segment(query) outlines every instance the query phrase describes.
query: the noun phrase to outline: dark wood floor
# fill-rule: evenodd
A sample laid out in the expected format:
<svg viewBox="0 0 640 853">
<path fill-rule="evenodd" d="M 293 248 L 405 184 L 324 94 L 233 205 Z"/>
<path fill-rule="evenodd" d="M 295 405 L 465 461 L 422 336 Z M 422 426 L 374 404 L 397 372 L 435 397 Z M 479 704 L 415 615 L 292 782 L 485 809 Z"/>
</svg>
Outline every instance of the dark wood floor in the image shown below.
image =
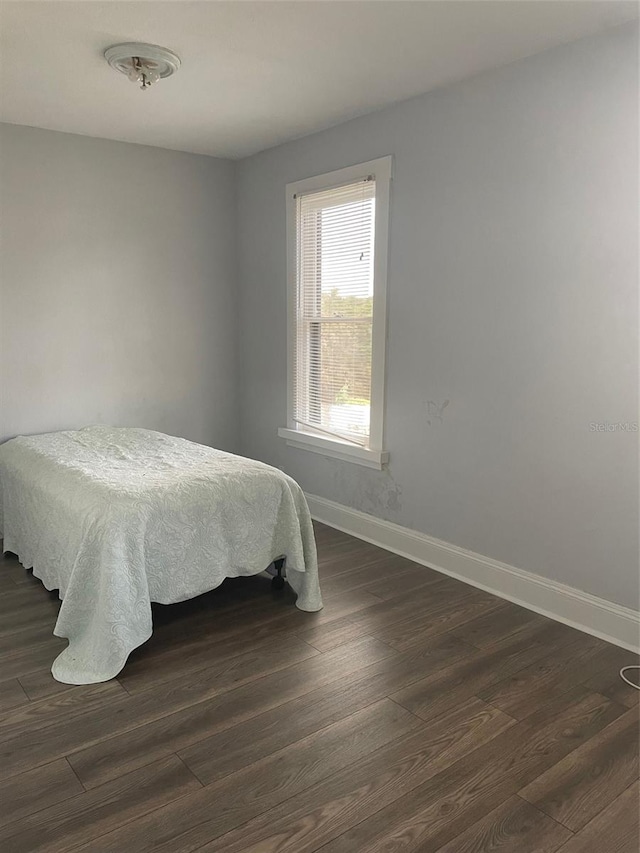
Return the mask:
<svg viewBox="0 0 640 853">
<path fill-rule="evenodd" d="M 619 667 L 636 662 L 631 654 L 318 524 L 317 533 L 325 608 L 319 615 L 296 611 L 291 593 L 273 594 L 265 577 L 236 580 L 190 603 L 154 608 L 155 636 L 133 655 L 118 680 L 75 688 L 54 682 L 48 668 L 65 643 L 51 635 L 59 602 L 11 557 L 0 562 L 0 848 L 3 852 L 182 853 L 193 851 L 236 853 L 436 853 L 638 853 L 638 693 L 618 679 Z"/>
</svg>

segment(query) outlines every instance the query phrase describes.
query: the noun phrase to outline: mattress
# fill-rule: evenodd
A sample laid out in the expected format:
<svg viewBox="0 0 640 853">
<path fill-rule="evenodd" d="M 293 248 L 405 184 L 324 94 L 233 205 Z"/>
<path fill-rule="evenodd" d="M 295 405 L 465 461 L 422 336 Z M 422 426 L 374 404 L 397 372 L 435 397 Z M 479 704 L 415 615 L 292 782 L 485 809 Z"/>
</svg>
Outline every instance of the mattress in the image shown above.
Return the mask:
<svg viewBox="0 0 640 853">
<path fill-rule="evenodd" d="M 6 551 L 11 551 L 50 589 L 58 589 L 62 603 L 53 634 L 69 639 L 69 645 L 52 664 L 54 678 L 69 684 L 100 682 L 117 676 L 132 651 L 152 635 L 151 601 L 167 604 L 191 598 L 219 586 L 225 578 L 262 573 L 277 557 L 286 556 L 287 581 L 297 594 L 297 608 L 311 612 L 322 608 L 313 527 L 304 495 L 296 481 L 272 466 L 150 430 L 94 426 L 78 430 L 15 438 L 0 446 L 0 526 Z"/>
</svg>

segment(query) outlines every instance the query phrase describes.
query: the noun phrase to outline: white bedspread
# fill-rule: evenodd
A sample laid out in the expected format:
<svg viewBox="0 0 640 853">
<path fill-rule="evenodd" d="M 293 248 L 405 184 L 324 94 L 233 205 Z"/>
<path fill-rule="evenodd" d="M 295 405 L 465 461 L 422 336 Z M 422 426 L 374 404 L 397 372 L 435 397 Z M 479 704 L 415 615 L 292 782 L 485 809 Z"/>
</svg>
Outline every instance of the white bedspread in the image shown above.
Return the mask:
<svg viewBox="0 0 640 853">
<path fill-rule="evenodd" d="M 266 569 L 274 559 L 286 554 L 287 580 L 297 594 L 297 607 L 312 612 L 322 608 L 313 529 L 305 497 L 296 482 L 280 471 L 265 464 L 153 431 L 104 427 L 15 438 L 0 446 L 0 529 L 4 534 L 4 550 L 13 552 L 50 589 L 59 589 L 62 603 L 54 633 L 70 642 L 53 664 L 52 673 L 61 682 L 79 684 L 105 681 L 116 676 L 132 651 L 152 635 L 151 602 L 172 603 L 190 598 L 219 586 L 225 578 L 256 574 Z"/>
</svg>

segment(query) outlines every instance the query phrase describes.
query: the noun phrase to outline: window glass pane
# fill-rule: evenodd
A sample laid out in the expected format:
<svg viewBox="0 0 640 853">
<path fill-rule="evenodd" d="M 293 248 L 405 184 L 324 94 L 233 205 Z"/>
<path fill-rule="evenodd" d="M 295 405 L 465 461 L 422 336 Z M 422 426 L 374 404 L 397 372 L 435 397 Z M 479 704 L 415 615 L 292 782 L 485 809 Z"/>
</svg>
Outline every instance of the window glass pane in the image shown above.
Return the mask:
<svg viewBox="0 0 640 853">
<path fill-rule="evenodd" d="M 321 270 L 322 310 L 323 316 L 371 316 L 373 291 L 373 242 L 374 202 L 372 198 L 360 203 L 344 205 L 321 211 Z"/>
<path fill-rule="evenodd" d="M 368 436 L 370 415 L 371 367 L 371 339 L 372 327 L 370 322 L 345 322 L 337 323 L 319 323 L 320 362 L 317 409 L 321 410 L 321 424 L 329 430 L 338 433 Z"/>
<path fill-rule="evenodd" d="M 297 203 L 297 278 L 298 282 L 295 411 L 298 421 L 330 433 L 350 437 L 365 445 L 368 439 L 370 419 L 373 294 L 374 278 L 375 181 L 367 179 L 350 185 L 302 196 Z"/>
</svg>

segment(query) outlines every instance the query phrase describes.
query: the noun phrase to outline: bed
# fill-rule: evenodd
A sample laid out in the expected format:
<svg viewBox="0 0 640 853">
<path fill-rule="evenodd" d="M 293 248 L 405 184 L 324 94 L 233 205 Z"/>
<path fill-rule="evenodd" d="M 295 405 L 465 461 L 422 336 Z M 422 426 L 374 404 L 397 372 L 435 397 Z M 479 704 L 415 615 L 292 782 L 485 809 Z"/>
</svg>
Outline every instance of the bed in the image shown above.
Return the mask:
<svg viewBox="0 0 640 853">
<path fill-rule="evenodd" d="M 4 551 L 13 552 L 49 590 L 57 589 L 62 602 L 53 634 L 68 639 L 70 644 L 54 661 L 51 672 L 57 680 L 71 685 L 107 681 L 121 672 L 131 651 L 148 640 L 152 633 L 151 602 L 170 604 L 194 597 L 219 586 L 225 578 L 259 574 L 280 557 L 285 557 L 287 581 L 297 595 L 296 607 L 313 612 L 322 608 L 312 522 L 303 492 L 295 481 L 279 470 L 265 464 L 150 430 L 93 426 L 84 429 L 13 438 L 0 446 L 0 525 Z"/>
</svg>

